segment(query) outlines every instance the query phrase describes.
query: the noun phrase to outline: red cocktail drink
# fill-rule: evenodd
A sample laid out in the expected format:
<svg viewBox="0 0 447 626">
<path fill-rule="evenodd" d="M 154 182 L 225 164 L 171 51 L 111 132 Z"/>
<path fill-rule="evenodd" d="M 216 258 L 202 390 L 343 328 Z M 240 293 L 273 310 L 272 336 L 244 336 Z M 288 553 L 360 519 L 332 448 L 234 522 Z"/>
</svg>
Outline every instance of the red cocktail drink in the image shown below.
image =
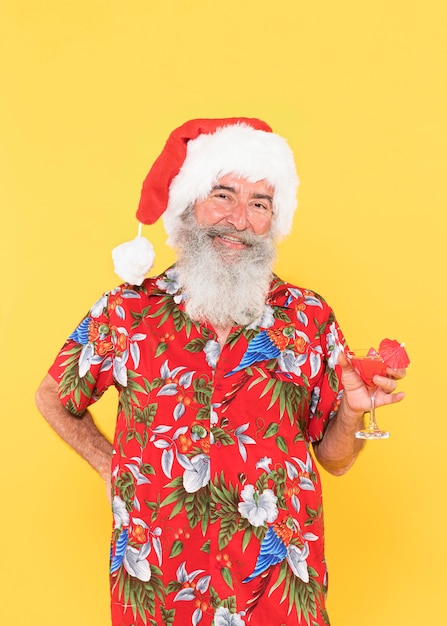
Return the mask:
<svg viewBox="0 0 447 626">
<path fill-rule="evenodd" d="M 375 394 L 378 386 L 374 384 L 373 379 L 375 375 L 386 376 L 387 365 L 382 358 L 373 348 L 368 351 L 358 351 L 347 355 L 351 364 L 368 388 L 370 395 L 371 403 L 369 423 L 365 428 L 355 433 L 356 438 L 365 439 L 381 439 L 389 437 L 389 433 L 378 428 L 375 416 Z"/>
<path fill-rule="evenodd" d="M 374 376 L 377 375 L 385 376 L 386 372 L 387 366 L 380 356 L 376 354 L 370 354 L 363 356 L 355 355 L 349 357 L 350 362 L 365 383 L 369 388 L 373 388 L 376 386 L 373 381 Z"/>
<path fill-rule="evenodd" d="M 389 437 L 389 433 L 378 428 L 375 416 L 375 395 L 377 391 L 377 385 L 374 384 L 373 379 L 375 375 L 387 376 L 387 367 L 396 370 L 400 368 L 406 368 L 410 362 L 403 343 L 400 343 L 396 340 L 385 339 L 381 341 L 378 352 L 372 348 L 368 350 L 357 351 L 354 353 L 347 353 L 347 356 L 352 366 L 361 378 L 367 387 L 369 392 L 371 401 L 369 422 L 365 428 L 355 433 L 355 436 L 360 439 L 383 439 Z"/>
</svg>

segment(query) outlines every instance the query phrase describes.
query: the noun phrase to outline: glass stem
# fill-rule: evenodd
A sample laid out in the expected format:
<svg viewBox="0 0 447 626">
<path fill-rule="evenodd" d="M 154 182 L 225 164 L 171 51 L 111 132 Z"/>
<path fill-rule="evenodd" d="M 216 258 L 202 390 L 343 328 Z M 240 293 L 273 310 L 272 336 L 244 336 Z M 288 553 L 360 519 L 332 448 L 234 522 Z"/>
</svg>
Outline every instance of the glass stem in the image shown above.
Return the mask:
<svg viewBox="0 0 447 626">
<path fill-rule="evenodd" d="M 374 390 L 370 395 L 371 404 L 369 421 L 368 430 L 378 430 L 378 427 L 376 422 L 375 411 L 375 396 L 376 390 Z"/>
</svg>

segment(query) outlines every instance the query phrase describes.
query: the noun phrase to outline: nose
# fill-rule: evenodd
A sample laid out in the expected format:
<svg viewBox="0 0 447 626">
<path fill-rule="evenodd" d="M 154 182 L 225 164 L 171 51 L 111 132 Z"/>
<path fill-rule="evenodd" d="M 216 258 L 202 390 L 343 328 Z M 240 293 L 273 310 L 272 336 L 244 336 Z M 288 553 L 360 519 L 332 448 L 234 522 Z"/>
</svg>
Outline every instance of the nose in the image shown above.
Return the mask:
<svg viewBox="0 0 447 626">
<path fill-rule="evenodd" d="M 241 231 L 245 230 L 249 226 L 248 215 L 248 207 L 246 202 L 242 199 L 238 199 L 237 203 L 234 204 L 226 218 L 227 222 L 233 226 L 236 230 Z"/>
</svg>

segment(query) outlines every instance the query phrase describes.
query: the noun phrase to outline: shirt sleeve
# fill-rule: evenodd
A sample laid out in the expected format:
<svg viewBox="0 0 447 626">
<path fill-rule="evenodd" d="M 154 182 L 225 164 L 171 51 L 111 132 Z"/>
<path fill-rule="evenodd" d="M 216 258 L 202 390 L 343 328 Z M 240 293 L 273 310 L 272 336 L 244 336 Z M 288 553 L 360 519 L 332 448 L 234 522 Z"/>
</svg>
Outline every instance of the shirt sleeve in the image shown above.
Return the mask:
<svg viewBox="0 0 447 626">
<path fill-rule="evenodd" d="M 49 370 L 50 374 L 58 384 L 59 397 L 63 405 L 72 413 L 76 415 L 82 415 L 88 407 L 99 399 L 108 387 L 114 384 L 113 372 L 116 355 L 116 329 L 110 324 L 108 301 L 108 295 L 104 294 L 93 306 L 66 341 Z"/>
<path fill-rule="evenodd" d="M 308 441 L 317 442 L 321 440 L 329 422 L 335 415 L 340 403 L 343 391 L 341 380 L 341 369 L 338 363 L 339 353 L 345 351 L 346 344 L 343 334 L 335 318 L 333 311 L 327 307 L 329 313 L 326 321 L 321 324 L 318 331 L 320 335 L 319 340 L 321 352 L 321 373 L 317 383 L 312 390 L 310 410 L 308 425 Z"/>
</svg>

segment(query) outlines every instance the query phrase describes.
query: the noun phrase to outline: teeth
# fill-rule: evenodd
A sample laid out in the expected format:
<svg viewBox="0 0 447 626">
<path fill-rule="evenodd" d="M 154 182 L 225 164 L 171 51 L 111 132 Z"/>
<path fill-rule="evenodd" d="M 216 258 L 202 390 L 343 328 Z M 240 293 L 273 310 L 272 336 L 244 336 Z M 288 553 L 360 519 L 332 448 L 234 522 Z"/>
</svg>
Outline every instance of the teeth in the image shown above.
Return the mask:
<svg viewBox="0 0 447 626">
<path fill-rule="evenodd" d="M 221 238 L 228 241 L 238 243 L 242 243 L 242 241 L 240 239 L 231 237 L 232 236 L 222 236 Z"/>
</svg>

